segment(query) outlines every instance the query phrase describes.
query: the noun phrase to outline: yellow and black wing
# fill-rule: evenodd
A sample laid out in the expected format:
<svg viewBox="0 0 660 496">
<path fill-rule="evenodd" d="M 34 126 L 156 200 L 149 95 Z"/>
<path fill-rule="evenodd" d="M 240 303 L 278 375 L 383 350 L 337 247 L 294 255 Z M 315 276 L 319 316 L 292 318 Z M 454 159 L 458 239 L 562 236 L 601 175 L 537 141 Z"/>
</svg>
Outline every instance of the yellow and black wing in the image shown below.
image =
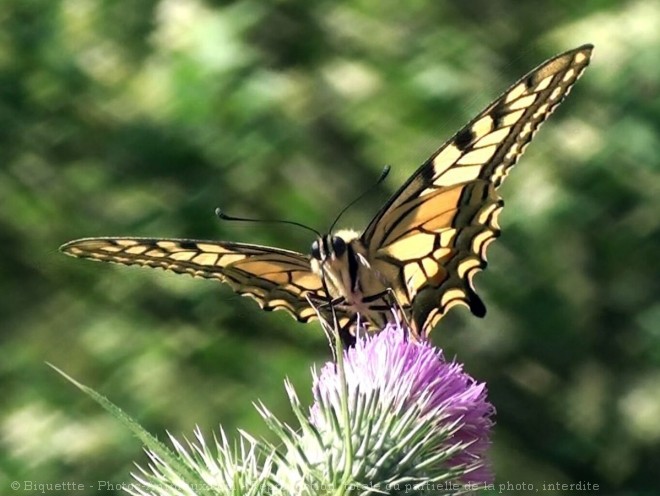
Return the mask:
<svg viewBox="0 0 660 496">
<path fill-rule="evenodd" d="M 60 250 L 71 256 L 126 265 L 137 265 L 168 270 L 176 273 L 217 280 L 229 284 L 237 293 L 254 298 L 264 310 L 285 309 L 301 322 L 307 322 L 317 317 L 315 307 L 327 306 L 327 297 L 321 280 L 311 269 L 308 258 L 297 252 L 249 244 L 200 240 L 98 237 L 75 240 L 62 246 Z"/>
<path fill-rule="evenodd" d="M 496 219 L 504 203 L 496 191 L 540 126 L 569 92 L 588 64 L 593 46 L 585 45 L 550 59 L 520 79 L 432 155 L 383 207 L 361 236 L 374 268 L 390 280 L 395 279 L 393 288 L 399 301 L 410 311 L 415 332 L 428 334 L 450 307 L 457 304 L 467 305 L 476 316 L 485 315 L 485 306 L 474 291 L 473 276 L 486 266 L 486 247 L 500 232 Z"/>
</svg>

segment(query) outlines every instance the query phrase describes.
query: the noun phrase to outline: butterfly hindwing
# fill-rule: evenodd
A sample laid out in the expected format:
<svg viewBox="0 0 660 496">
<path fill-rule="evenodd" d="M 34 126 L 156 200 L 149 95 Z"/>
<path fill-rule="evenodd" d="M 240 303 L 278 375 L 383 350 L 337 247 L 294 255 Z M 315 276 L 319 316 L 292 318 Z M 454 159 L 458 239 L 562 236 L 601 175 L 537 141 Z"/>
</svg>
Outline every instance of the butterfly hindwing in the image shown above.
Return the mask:
<svg viewBox="0 0 660 496">
<path fill-rule="evenodd" d="M 433 154 L 390 199 L 371 222 L 362 236 L 363 243 L 368 248 L 374 269 L 386 274 L 398 274 L 394 289 L 398 298 L 411 310 L 414 330 L 418 333 L 428 333 L 449 308 L 456 304 L 467 305 L 475 315 L 485 315 L 485 307 L 474 290 L 473 276 L 486 266 L 486 247 L 500 232 L 496 219 L 504 203 L 496 191 L 540 126 L 567 94 L 588 64 L 593 46 L 586 45 L 551 58 L 519 80 Z"/>
<path fill-rule="evenodd" d="M 326 304 L 327 298 L 320 277 L 311 271 L 308 258 L 297 252 L 249 244 L 211 241 L 171 239 L 129 238 L 108 238 L 104 237 L 75 240 L 62 246 L 61 251 L 77 257 L 122 264 L 152 267 L 228 283 L 237 293 L 250 296 L 256 300 L 263 309 L 270 310 L 285 309 L 303 323 L 316 318 L 316 310 L 310 306 L 310 300 L 316 307 Z"/>
</svg>

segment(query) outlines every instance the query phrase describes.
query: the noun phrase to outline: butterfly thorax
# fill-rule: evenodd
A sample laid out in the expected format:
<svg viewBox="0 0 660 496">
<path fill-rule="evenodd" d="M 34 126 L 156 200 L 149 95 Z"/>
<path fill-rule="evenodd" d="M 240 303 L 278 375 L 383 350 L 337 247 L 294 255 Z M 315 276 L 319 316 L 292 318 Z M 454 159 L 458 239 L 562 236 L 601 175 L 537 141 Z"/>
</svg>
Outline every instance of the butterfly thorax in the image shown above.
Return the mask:
<svg viewBox="0 0 660 496">
<path fill-rule="evenodd" d="M 378 314 L 382 314 L 383 309 L 389 306 L 387 302 L 388 286 L 387 282 L 372 269 L 368 251 L 357 232 L 352 230 L 342 230 L 335 233 L 319 237 L 312 245 L 311 256 L 311 269 L 324 281 L 332 300 L 341 299 L 340 305 L 360 314 L 375 323 L 383 324 Z"/>
</svg>

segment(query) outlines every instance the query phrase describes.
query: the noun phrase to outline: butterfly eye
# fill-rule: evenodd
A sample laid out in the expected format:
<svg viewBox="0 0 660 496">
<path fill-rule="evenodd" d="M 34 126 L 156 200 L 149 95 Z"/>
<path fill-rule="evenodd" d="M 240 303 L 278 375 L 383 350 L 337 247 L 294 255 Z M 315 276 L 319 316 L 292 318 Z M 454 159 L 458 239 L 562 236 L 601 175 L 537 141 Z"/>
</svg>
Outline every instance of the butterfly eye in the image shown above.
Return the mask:
<svg viewBox="0 0 660 496">
<path fill-rule="evenodd" d="M 336 236 L 332 238 L 332 243 L 333 251 L 336 257 L 341 257 L 344 253 L 346 250 L 346 244 L 344 240 L 340 237 Z"/>
<path fill-rule="evenodd" d="M 319 260 L 321 260 L 321 255 L 319 246 L 319 242 L 320 241 L 316 240 L 312 243 L 311 250 L 311 255 L 314 259 Z"/>
</svg>

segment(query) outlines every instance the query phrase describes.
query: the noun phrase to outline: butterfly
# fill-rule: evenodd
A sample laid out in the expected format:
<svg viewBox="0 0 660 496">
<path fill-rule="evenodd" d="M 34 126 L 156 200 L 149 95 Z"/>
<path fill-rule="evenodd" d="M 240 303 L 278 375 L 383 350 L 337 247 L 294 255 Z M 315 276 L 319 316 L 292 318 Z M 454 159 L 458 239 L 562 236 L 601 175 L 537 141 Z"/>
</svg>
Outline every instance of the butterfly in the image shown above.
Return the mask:
<svg viewBox="0 0 660 496">
<path fill-rule="evenodd" d="M 67 255 L 94 260 L 158 268 L 227 283 L 236 293 L 253 297 L 264 310 L 286 310 L 301 322 L 334 316 L 338 321 L 343 342 L 349 346 L 355 341 L 354 330 L 357 318 L 377 329 L 392 318 L 392 307 L 397 306 L 410 324 L 413 337 L 427 336 L 441 318 L 455 305 L 465 305 L 478 317 L 485 316 L 485 305 L 475 291 L 474 275 L 486 267 L 486 248 L 500 233 L 497 218 L 504 204 L 497 190 L 540 126 L 569 92 L 590 61 L 593 45 L 584 45 L 547 60 L 515 83 L 430 156 L 384 205 L 363 232 L 341 230 L 316 237 L 308 255 L 279 248 L 234 242 L 167 238 L 105 237 L 79 239 L 64 244 L 60 249 Z"/>
</svg>

